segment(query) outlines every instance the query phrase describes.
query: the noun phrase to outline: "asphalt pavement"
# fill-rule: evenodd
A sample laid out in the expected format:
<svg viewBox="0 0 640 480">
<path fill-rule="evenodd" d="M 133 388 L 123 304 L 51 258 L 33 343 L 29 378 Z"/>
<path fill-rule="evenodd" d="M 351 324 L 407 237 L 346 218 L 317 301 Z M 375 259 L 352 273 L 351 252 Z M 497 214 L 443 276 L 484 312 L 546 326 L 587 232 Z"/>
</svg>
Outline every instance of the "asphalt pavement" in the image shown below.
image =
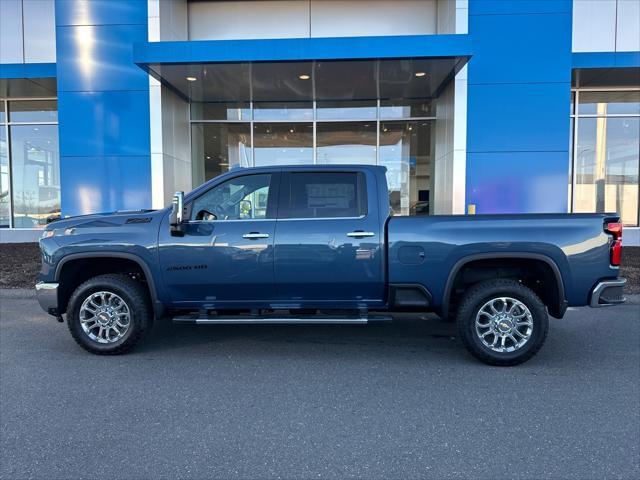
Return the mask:
<svg viewBox="0 0 640 480">
<path fill-rule="evenodd" d="M 474 360 L 455 337 L 455 327 L 434 317 L 409 317 L 395 323 L 364 326 L 201 326 L 158 323 L 144 344 L 132 354 L 114 357 L 93 356 L 77 347 L 64 325 L 40 311 L 34 299 L 0 293 L 0 479 L 116 478 L 137 479 L 188 478 L 463 478 L 486 479 L 515 478 L 574 478 L 579 479 L 640 478 L 640 305 L 570 311 L 563 320 L 552 320 L 548 341 L 539 354 L 526 364 L 512 368 L 489 367 Z"/>
</svg>

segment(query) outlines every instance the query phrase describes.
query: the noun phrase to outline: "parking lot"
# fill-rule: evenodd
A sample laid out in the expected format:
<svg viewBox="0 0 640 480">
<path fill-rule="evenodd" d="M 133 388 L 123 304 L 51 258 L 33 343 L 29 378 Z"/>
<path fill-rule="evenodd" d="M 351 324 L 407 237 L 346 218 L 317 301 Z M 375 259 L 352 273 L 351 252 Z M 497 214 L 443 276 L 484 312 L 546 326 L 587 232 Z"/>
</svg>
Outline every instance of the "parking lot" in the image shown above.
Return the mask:
<svg viewBox="0 0 640 480">
<path fill-rule="evenodd" d="M 40 311 L 34 299 L 0 293 L 0 470 L 2 479 L 39 478 L 410 478 L 640 478 L 640 305 L 570 311 L 564 321 L 553 320 L 546 345 L 532 361 L 515 368 L 488 367 L 475 361 L 455 339 L 455 327 L 437 319 L 407 318 L 393 324 L 362 326 L 202 326 L 158 324 L 146 342 L 131 355 L 103 358 L 85 353 L 73 342 L 66 327 Z"/>
</svg>

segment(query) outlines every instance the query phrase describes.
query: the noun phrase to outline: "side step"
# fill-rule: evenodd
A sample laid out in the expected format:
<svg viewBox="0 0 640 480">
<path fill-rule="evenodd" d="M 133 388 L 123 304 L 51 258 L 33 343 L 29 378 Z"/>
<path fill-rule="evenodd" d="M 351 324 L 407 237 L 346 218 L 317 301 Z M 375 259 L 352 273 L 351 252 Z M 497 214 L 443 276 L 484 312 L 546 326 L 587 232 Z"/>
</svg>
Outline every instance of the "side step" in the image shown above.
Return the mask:
<svg viewBox="0 0 640 480">
<path fill-rule="evenodd" d="M 394 319 L 390 316 L 379 315 L 373 316 L 355 316 L 351 317 L 347 316 L 320 316 L 298 317 L 298 318 L 282 316 L 212 316 L 202 317 L 198 315 L 192 315 L 188 316 L 179 316 L 172 319 L 174 323 L 206 324 L 211 325 L 242 324 L 366 324 L 374 322 L 388 322 Z"/>
</svg>

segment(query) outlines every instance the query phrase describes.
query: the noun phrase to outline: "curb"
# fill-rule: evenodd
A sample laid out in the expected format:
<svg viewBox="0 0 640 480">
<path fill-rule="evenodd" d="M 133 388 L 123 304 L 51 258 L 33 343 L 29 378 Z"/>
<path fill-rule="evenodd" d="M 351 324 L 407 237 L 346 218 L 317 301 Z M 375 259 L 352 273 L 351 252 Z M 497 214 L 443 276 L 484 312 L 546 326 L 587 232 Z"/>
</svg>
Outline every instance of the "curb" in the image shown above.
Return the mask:
<svg viewBox="0 0 640 480">
<path fill-rule="evenodd" d="M 23 288 L 17 289 L 0 288 L 0 299 L 5 298 L 22 299 L 31 298 L 35 298 L 36 294 L 35 289 L 27 289 Z M 640 305 L 640 294 L 635 293 L 633 294 L 626 294 L 627 299 L 626 304 Z"/>
</svg>

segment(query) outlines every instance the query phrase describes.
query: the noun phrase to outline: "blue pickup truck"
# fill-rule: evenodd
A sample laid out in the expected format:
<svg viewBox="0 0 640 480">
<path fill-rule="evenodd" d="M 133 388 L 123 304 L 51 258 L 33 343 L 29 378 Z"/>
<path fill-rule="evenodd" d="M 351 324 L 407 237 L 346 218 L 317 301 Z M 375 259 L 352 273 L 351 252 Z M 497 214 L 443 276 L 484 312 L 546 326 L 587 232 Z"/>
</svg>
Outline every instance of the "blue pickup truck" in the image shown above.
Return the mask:
<svg viewBox="0 0 640 480">
<path fill-rule="evenodd" d="M 49 224 L 40 241 L 42 268 L 36 289 L 41 308 L 62 321 L 65 313 L 69 330 L 78 344 L 94 354 L 119 354 L 131 350 L 150 328 L 154 320 L 169 316 L 175 321 L 202 324 L 314 323 L 347 324 L 392 320 L 396 312 L 433 312 L 457 322 L 459 337 L 468 350 L 481 361 L 495 365 L 515 365 L 532 357 L 541 348 L 548 331 L 548 315 L 561 319 L 569 306 L 601 306 L 622 303 L 625 279 L 619 277 L 622 229 L 618 214 L 557 214 L 450 216 L 392 216 L 384 167 L 356 165 L 326 166 L 315 165 L 235 169 L 208 182 L 186 195 L 178 191 L 171 207 L 155 211 L 120 212 L 73 217 Z"/>
</svg>

